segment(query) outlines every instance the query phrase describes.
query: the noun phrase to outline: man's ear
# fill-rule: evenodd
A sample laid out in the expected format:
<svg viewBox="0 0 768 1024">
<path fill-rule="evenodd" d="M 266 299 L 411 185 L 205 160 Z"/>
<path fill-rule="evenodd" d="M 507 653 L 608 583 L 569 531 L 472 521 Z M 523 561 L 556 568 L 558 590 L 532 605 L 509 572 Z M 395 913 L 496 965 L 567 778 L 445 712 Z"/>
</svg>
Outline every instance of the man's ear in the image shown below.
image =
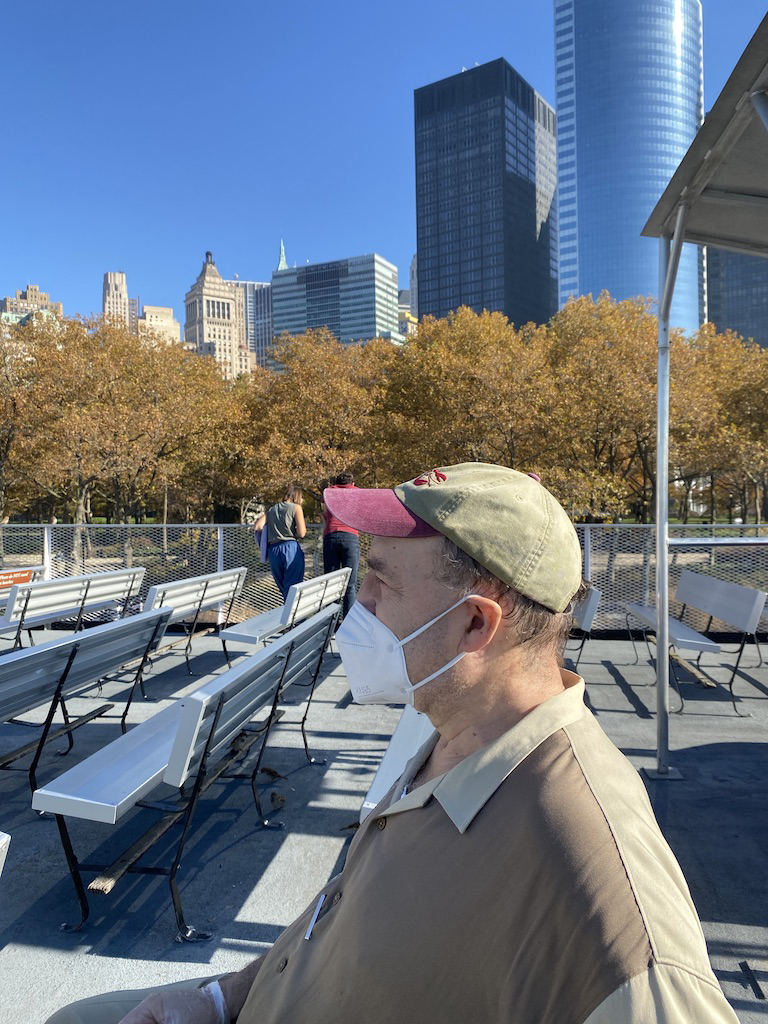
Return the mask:
<svg viewBox="0 0 768 1024">
<path fill-rule="evenodd" d="M 469 653 L 478 652 L 489 644 L 497 632 L 502 621 L 503 614 L 500 604 L 493 599 L 474 594 L 466 599 L 467 623 L 461 646 L 462 651 Z"/>
</svg>

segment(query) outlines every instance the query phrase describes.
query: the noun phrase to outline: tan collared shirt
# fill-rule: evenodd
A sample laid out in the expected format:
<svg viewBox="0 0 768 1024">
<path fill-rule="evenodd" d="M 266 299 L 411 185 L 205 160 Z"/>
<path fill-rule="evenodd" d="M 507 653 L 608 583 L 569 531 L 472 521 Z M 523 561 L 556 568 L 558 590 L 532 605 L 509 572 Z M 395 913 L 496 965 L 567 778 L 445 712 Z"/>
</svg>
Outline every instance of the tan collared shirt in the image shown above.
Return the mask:
<svg viewBox="0 0 768 1024">
<path fill-rule="evenodd" d="M 637 773 L 605 735 L 583 702 L 584 683 L 572 673 L 564 673 L 565 691 L 542 704 L 498 740 L 435 779 L 397 799 L 431 752 L 434 738 L 411 760 L 402 778 L 361 826 L 351 845 L 344 870 L 329 883 L 296 922 L 288 927 L 265 957 L 238 1022 L 242 1024 L 437 1024 L 495 1022 L 520 1024 L 738 1024 L 710 969 L 702 931 L 680 868 L 662 836 Z"/>
</svg>

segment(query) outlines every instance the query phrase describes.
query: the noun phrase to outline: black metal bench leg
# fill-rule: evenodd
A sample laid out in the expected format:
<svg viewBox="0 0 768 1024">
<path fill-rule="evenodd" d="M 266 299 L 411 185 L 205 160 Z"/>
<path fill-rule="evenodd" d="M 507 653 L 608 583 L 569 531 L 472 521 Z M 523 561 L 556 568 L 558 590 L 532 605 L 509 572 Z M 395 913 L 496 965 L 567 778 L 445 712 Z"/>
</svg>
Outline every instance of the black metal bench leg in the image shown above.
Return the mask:
<svg viewBox="0 0 768 1024">
<path fill-rule="evenodd" d="M 673 660 L 670 652 L 668 658 L 670 669 L 670 679 L 680 699 L 681 704 L 679 708 L 671 713 L 680 714 L 684 713 L 684 700 L 681 691 Z"/>
<path fill-rule="evenodd" d="M 751 717 L 750 712 L 741 712 L 738 707 L 734 692 L 734 685 L 740 662 L 746 642 L 747 636 L 745 634 L 738 652 L 738 656 L 733 668 L 729 683 L 730 698 L 735 712 L 741 717 Z"/>
<path fill-rule="evenodd" d="M 578 669 L 579 662 L 587 639 L 587 635 L 585 633 L 581 638 L 580 644 L 578 648 L 578 652 L 574 664 L 574 668 Z"/>
<path fill-rule="evenodd" d="M 633 648 L 635 656 L 635 660 L 634 664 L 639 664 L 639 655 L 632 632 L 629 622 L 629 614 L 627 613 L 625 617 L 627 631 L 629 638 L 632 643 Z"/>
<path fill-rule="evenodd" d="M 89 906 L 85 888 L 80 874 L 78 861 L 73 849 L 64 818 L 57 813 L 55 816 L 62 844 L 80 908 L 81 920 L 75 925 L 61 924 L 61 931 L 74 932 L 79 931 L 85 923 L 89 915 Z"/>
<path fill-rule="evenodd" d="M 223 638 L 220 638 L 222 643 L 223 650 L 227 663 L 228 667 L 231 667 L 231 659 L 229 653 L 227 649 L 226 642 Z"/>
</svg>

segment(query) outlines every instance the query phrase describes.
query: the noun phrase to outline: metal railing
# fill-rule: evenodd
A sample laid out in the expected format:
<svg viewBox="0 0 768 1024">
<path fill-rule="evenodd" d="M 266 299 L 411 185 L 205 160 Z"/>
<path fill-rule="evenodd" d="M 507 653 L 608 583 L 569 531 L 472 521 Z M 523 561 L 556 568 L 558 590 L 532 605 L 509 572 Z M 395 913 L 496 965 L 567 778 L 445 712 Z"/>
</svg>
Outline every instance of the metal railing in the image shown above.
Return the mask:
<svg viewBox="0 0 768 1024">
<path fill-rule="evenodd" d="M 151 585 L 244 565 L 248 570 L 244 588 L 234 607 L 233 616 L 239 621 L 282 603 L 267 564 L 262 563 L 251 528 L 241 524 L 211 525 L 27 525 L 7 524 L 0 527 L 0 569 L 7 570 L 44 563 L 48 579 L 141 565 L 147 568 L 141 599 Z M 592 632 L 597 634 L 623 630 L 626 602 L 653 604 L 655 573 L 654 526 L 622 524 L 578 525 L 577 529 L 584 553 L 584 574 L 603 594 Z M 674 593 L 681 569 L 685 568 L 768 591 L 768 545 L 724 545 L 723 538 L 768 538 L 768 528 L 751 525 L 669 525 L 670 538 L 701 538 L 701 545 L 682 548 L 670 547 L 669 564 L 670 593 Z M 302 543 L 306 560 L 306 578 L 323 572 L 321 526 L 309 523 L 307 536 Z M 673 598 L 669 605 L 673 615 L 680 610 Z M 714 623 L 713 628 L 728 632 L 726 624 Z M 764 614 L 760 630 L 768 629 L 768 618 Z M 707 624 L 690 619 L 695 629 Z M 363 536 L 361 548 L 364 555 L 368 540 Z M 711 537 L 718 537 L 718 544 L 708 543 Z"/>
</svg>

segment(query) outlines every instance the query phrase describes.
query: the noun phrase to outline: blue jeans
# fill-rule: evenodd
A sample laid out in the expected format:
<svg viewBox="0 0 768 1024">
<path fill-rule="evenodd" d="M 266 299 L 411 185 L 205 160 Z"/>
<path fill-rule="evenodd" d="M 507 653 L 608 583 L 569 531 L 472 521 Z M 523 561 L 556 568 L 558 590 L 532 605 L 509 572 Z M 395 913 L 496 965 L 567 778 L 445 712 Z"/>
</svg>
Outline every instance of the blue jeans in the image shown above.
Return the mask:
<svg viewBox="0 0 768 1024">
<path fill-rule="evenodd" d="M 343 617 L 347 614 L 356 598 L 356 586 L 360 555 L 359 536 L 345 531 L 336 531 L 325 535 L 323 539 L 323 553 L 324 569 L 326 573 L 349 566 L 352 570 L 349 582 L 343 601 Z"/>
<path fill-rule="evenodd" d="M 304 578 L 305 560 L 303 551 L 296 540 L 271 543 L 268 548 L 268 559 L 273 576 L 285 602 L 288 591 L 291 585 L 301 582 Z"/>
</svg>

